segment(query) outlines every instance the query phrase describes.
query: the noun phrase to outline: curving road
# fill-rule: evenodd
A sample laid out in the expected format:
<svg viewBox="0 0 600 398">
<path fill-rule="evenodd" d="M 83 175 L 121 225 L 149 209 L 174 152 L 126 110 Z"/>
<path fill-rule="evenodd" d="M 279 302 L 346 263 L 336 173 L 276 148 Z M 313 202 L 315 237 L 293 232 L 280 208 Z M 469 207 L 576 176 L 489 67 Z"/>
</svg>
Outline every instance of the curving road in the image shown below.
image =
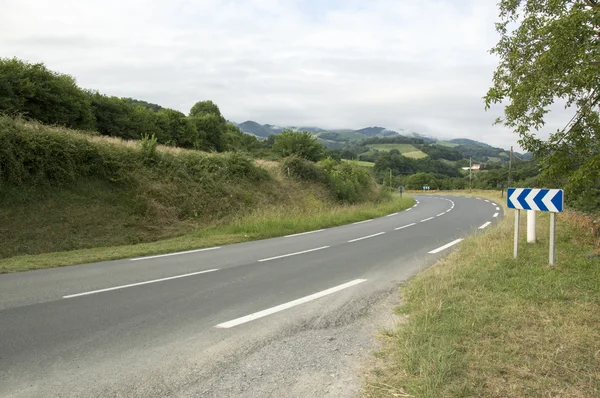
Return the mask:
<svg viewBox="0 0 600 398">
<path fill-rule="evenodd" d="M 468 197 L 421 195 L 413 208 L 384 217 L 344 226 L 284 237 L 201 250 L 14 274 L 0 275 L 0 396 L 161 396 L 170 395 L 201 396 L 203 378 L 217 373 L 259 345 L 265 345 L 276 336 L 284 336 L 316 319 L 328 319 L 335 310 L 338 315 L 352 312 L 353 303 L 394 287 L 451 250 L 460 239 L 492 224 L 502 216 L 501 207 L 490 201 Z"/>
</svg>

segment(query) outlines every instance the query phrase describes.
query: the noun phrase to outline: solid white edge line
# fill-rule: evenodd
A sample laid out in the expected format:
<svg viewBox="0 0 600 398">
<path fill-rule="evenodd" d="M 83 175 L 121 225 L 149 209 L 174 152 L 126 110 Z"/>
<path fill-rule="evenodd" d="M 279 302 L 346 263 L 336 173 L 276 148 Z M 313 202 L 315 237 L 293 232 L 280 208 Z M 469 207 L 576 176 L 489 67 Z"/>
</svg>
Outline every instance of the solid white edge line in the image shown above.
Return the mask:
<svg viewBox="0 0 600 398">
<path fill-rule="evenodd" d="M 499 213 L 495 213 L 493 216 L 494 218 L 498 217 Z"/>
<path fill-rule="evenodd" d="M 278 259 L 297 255 L 311 252 L 328 248 L 331 246 L 324 246 L 312 249 L 282 255 L 258 260 L 258 262 L 263 262 Z"/>
<path fill-rule="evenodd" d="M 430 217 L 428 218 L 427 218 L 423 220 L 419 221 L 421 222 L 425 222 L 430 220 L 434 218 L 435 217 Z"/>
<path fill-rule="evenodd" d="M 409 211 L 413 209 L 411 208 L 407 209 L 404 211 Z"/>
<path fill-rule="evenodd" d="M 411 226 L 417 225 L 415 224 L 417 223 L 413 223 L 403 226 L 395 228 L 394 230 L 399 230 L 410 227 Z"/>
<path fill-rule="evenodd" d="M 320 230 L 315 230 L 306 232 L 293 234 L 284 236 L 286 238 L 293 237 L 310 234 L 323 231 L 326 229 L 318 229 Z"/>
<path fill-rule="evenodd" d="M 435 217 L 439 217 L 445 214 L 447 212 L 443 212 L 439 214 Z"/>
<path fill-rule="evenodd" d="M 386 216 L 387 217 L 395 216 L 396 215 L 400 213 L 397 212 L 395 213 L 393 213 Z"/>
<path fill-rule="evenodd" d="M 462 241 L 464 239 L 457 239 L 445 245 L 433 250 L 427 253 L 431 254 L 435 254 L 444 250 Z"/>
<path fill-rule="evenodd" d="M 492 223 L 489 221 L 483 224 L 483 225 L 478 228 L 480 229 L 484 229 L 490 225 Z"/>
<path fill-rule="evenodd" d="M 93 294 L 121 289 L 138 286 L 148 284 L 164 281 L 186 277 L 196 275 L 218 271 L 220 269 L 211 269 L 207 270 L 201 271 L 169 277 L 152 280 L 143 282 L 135 283 L 97 290 L 63 296 L 63 299 L 65 299 Z"/>
<path fill-rule="evenodd" d="M 348 241 L 348 243 L 351 243 L 365 239 L 366 239 L 377 236 L 384 234 L 386 233 L 384 232 L 380 232 L 375 234 L 374 234 L 358 238 L 354 239 Z"/>
<path fill-rule="evenodd" d="M 206 248 L 193 250 L 177 252 L 158 255 L 134 258 L 130 259 L 130 261 L 137 261 L 149 259 L 159 258 L 178 255 L 184 254 L 188 254 L 193 253 L 206 251 L 219 249 L 222 247 L 212 247 L 210 248 Z"/>
<path fill-rule="evenodd" d="M 353 225 L 360 224 L 372 221 L 374 219 L 370 219 L 361 221 L 357 222 L 354 222 Z"/>
<path fill-rule="evenodd" d="M 263 310 L 258 312 L 216 325 L 215 328 L 231 328 L 257 319 L 303 304 L 356 285 L 366 281 L 366 279 L 357 279 L 304 297 L 280 305 Z"/>
</svg>

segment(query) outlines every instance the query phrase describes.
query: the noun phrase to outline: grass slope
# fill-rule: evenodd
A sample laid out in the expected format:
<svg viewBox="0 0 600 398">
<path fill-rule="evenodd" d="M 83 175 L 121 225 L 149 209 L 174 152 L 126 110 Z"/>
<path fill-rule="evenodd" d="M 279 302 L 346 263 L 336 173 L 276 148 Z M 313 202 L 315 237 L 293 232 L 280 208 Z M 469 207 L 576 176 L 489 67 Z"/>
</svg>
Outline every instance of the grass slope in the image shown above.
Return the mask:
<svg viewBox="0 0 600 398">
<path fill-rule="evenodd" d="M 411 205 L 413 200 L 401 200 L 383 192 L 373 184 L 361 187 L 358 200 L 365 200 L 362 204 L 346 205 L 335 199 L 339 193 L 331 187 L 334 181 L 343 188 L 349 188 L 342 177 L 335 180 L 304 181 L 284 174 L 278 162 L 256 161 L 236 153 L 212 154 L 167 147 L 153 147 L 142 141 L 129 141 L 93 135 L 0 117 L 0 267 L 0 273 L 162 253 L 271 237 L 338 225 L 395 212 Z"/>
<path fill-rule="evenodd" d="M 560 214 L 557 218 L 557 267 L 548 267 L 548 216 L 540 215 L 537 225 L 538 244 L 528 246 L 523 235 L 521 239 L 522 248 L 519 259 L 512 259 L 513 237 L 513 211 L 509 211 L 500 225 L 479 236 L 466 239 L 456 251 L 402 287 L 404 305 L 397 312 L 406 316 L 406 321 L 393 330 L 385 332 L 384 348 L 378 354 L 380 359 L 366 386 L 366 395 L 372 397 L 396 396 L 401 397 L 600 397 L 600 267 L 598 258 L 588 258 L 600 242 L 589 232 L 595 229 L 592 221 L 576 215 Z"/>
<path fill-rule="evenodd" d="M 428 155 L 418 149 L 410 144 L 370 144 L 366 147 L 377 150 L 381 152 L 388 152 L 393 149 L 397 149 L 402 155 L 407 157 L 412 158 L 418 159 L 427 157 Z"/>
</svg>

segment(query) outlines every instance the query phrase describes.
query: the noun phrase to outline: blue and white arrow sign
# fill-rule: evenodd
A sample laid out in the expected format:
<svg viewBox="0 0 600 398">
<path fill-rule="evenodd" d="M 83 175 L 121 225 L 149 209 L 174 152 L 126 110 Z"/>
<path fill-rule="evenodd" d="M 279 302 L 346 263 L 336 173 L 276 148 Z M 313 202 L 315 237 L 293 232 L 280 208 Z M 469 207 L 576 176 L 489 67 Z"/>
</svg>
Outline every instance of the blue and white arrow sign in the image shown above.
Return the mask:
<svg viewBox="0 0 600 398">
<path fill-rule="evenodd" d="M 543 189 L 521 188 L 509 188 L 507 196 L 507 204 L 509 208 L 528 210 L 536 210 L 548 212 L 562 212 L 564 205 L 564 194 L 562 189 Z"/>
</svg>

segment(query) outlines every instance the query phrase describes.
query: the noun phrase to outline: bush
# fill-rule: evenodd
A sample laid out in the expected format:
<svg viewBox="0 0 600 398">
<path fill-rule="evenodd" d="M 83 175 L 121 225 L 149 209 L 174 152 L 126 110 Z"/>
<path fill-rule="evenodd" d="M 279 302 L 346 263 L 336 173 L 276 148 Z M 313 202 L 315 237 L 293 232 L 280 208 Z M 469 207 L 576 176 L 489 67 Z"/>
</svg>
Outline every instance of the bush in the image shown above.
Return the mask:
<svg viewBox="0 0 600 398">
<path fill-rule="evenodd" d="M 272 149 L 273 151 L 283 157 L 286 157 L 294 155 L 311 161 L 319 161 L 323 156 L 324 149 L 323 145 L 318 142 L 315 136 L 308 132 L 301 132 L 286 130 L 275 137 Z"/>
<path fill-rule="evenodd" d="M 324 170 L 313 163 L 307 160 L 297 156 L 290 156 L 282 160 L 281 165 L 282 169 L 287 176 L 292 176 L 304 180 L 321 182 L 325 182 L 327 179 Z"/>
</svg>

